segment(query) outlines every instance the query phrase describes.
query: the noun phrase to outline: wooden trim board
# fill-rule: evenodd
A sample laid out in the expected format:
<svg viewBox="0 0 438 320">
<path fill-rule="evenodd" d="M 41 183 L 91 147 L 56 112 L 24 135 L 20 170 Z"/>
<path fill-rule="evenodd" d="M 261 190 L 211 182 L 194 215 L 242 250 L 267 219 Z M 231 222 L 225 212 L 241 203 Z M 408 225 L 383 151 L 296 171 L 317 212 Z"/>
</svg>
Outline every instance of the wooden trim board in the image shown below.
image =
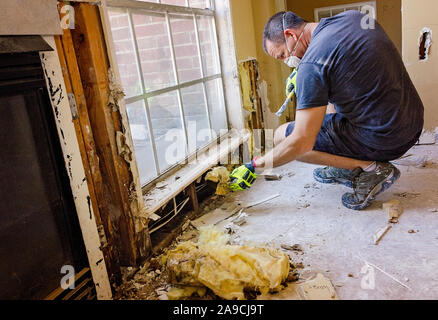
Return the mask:
<svg viewBox="0 0 438 320">
<path fill-rule="evenodd" d="M 90 202 L 90 193 L 86 179 L 85 171 L 82 160 L 75 128 L 72 119 L 72 114 L 66 92 L 66 89 L 56 47 L 55 42 L 53 37 L 44 37 L 45 41 L 56 51 L 48 52 L 42 52 L 40 55 L 51 102 L 66 167 L 67 170 L 71 169 L 71 174 L 69 175 L 70 183 L 86 249 L 89 263 L 96 289 L 98 299 L 108 300 L 112 298 L 112 294 L 98 232 L 93 207 Z"/>
</svg>

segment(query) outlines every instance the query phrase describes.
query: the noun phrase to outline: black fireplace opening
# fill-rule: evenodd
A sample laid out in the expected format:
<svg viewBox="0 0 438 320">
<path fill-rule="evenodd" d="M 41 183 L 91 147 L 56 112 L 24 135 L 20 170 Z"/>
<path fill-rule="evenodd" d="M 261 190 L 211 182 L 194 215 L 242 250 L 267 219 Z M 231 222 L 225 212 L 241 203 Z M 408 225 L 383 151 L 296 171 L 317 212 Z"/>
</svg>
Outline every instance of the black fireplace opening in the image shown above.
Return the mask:
<svg viewBox="0 0 438 320">
<path fill-rule="evenodd" d="M 77 274 L 89 267 L 85 249 L 72 195 L 69 179 L 49 98 L 38 51 L 26 53 L 0 53 L 0 189 L 0 299 L 43 299 L 60 287 L 61 279 L 66 275 L 61 273 L 62 266 L 73 266 Z"/>
</svg>

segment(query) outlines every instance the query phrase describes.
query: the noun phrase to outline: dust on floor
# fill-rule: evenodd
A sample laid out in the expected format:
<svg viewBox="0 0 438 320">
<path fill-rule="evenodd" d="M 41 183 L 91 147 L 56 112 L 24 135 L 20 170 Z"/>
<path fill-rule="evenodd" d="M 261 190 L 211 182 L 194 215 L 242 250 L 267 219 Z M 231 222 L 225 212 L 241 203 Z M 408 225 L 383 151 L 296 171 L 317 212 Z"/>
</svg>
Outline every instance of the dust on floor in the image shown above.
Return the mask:
<svg viewBox="0 0 438 320">
<path fill-rule="evenodd" d="M 340 299 L 438 299 L 438 145 L 414 147 L 409 153 L 415 159 L 427 159 L 422 163 L 415 162 L 397 165 L 403 174 L 398 182 L 390 189 L 378 197 L 371 207 L 361 212 L 352 211 L 343 207 L 341 201 L 342 194 L 350 190 L 341 185 L 325 185 L 314 182 L 312 172 L 316 166 L 295 162 L 274 170 L 273 174 L 281 175 L 283 179 L 275 181 L 258 180 L 248 192 L 228 194 L 224 197 L 218 197 L 204 208 L 205 214 L 217 209 L 229 210 L 239 204 L 257 203 L 271 195 L 280 194 L 277 198 L 245 210 L 244 222 L 230 228 L 233 243 L 269 246 L 281 249 L 288 253 L 295 266 L 299 266 L 299 277 L 306 280 L 320 273 L 331 280 Z M 138 273 L 119 290 L 119 298 L 136 299 L 161 299 L 170 286 L 156 259 Z M 388 224 L 388 215 L 382 208 L 382 204 L 396 198 L 403 208 L 403 213 L 392 227 L 375 246 L 374 233 Z M 197 230 L 187 223 L 185 231 L 176 242 L 197 238 Z M 204 299 L 214 299 L 210 292 Z M 289 299 L 287 295 L 279 298 Z"/>
</svg>

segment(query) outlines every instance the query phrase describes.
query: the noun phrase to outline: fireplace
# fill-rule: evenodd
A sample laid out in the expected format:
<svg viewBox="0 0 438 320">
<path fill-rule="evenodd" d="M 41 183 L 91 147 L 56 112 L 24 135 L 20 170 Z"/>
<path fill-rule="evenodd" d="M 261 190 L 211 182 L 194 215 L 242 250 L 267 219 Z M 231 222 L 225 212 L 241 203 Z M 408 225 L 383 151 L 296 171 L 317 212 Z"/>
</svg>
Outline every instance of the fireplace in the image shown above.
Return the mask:
<svg viewBox="0 0 438 320">
<path fill-rule="evenodd" d="M 84 246 L 71 191 L 68 174 L 66 170 L 38 51 L 26 52 L 0 53 L 0 182 L 0 299 L 26 299 L 61 298 L 66 299 L 93 298 L 94 292 Z M 61 274 L 61 268 L 66 265 L 74 267 L 78 281 L 74 290 L 60 288 L 60 281 L 65 274 Z"/>
</svg>

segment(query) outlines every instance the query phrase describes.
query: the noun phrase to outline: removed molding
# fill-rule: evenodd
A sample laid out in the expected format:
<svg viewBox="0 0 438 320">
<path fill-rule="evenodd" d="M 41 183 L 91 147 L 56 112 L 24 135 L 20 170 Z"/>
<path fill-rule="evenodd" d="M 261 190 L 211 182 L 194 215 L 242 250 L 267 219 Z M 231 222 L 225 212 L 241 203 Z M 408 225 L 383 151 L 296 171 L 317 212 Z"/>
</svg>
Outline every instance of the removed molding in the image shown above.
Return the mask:
<svg viewBox="0 0 438 320">
<path fill-rule="evenodd" d="M 272 200 L 280 196 L 280 194 L 276 194 L 271 196 L 270 196 L 265 199 L 248 204 L 243 208 L 248 209 L 259 205 Z"/>
</svg>

